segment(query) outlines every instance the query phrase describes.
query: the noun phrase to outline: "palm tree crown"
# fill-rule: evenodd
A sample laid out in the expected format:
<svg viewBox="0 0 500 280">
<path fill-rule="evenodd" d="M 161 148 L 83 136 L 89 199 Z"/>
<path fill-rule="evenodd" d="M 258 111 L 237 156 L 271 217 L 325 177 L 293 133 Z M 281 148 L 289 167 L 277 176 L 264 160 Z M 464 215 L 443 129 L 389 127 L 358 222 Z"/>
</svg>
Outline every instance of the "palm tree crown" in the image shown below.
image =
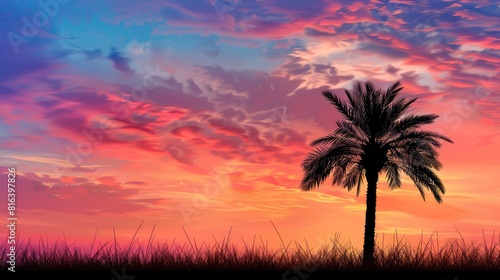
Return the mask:
<svg viewBox="0 0 500 280">
<path fill-rule="evenodd" d="M 411 114 L 404 114 L 412 103 L 417 99 L 396 98 L 401 89 L 399 81 L 383 92 L 379 89 L 375 90 L 372 82 L 367 82 L 364 87 L 361 82 L 356 82 L 354 94 L 345 90 L 349 102 L 344 102 L 328 91 L 323 92 L 324 97 L 341 113 L 344 119 L 336 122 L 338 127 L 333 133 L 315 140 L 311 145 L 316 147 L 315 151 L 311 153 L 303 163 L 303 168 L 306 173 L 302 181 L 301 188 L 307 190 L 320 186 L 331 173 L 333 177 L 333 184 L 341 184 L 350 191 L 355 186 L 359 196 L 360 187 L 363 182 L 363 171 L 374 169 L 378 172 L 385 171 L 388 181 L 389 187 L 393 189 L 401 187 L 401 171 L 408 175 L 414 182 L 425 201 L 424 188 L 430 189 L 438 203 L 442 202 L 441 194 L 445 193 L 444 185 L 431 168 L 438 170 L 443 166 L 437 158 L 438 153 L 435 148 L 441 146 L 439 139 L 452 143 L 450 139 L 435 132 L 418 130 L 420 126 L 432 123 L 439 116 L 434 114 L 417 115 Z"/>
<path fill-rule="evenodd" d="M 430 190 L 438 203 L 442 202 L 442 196 L 445 192 L 445 188 L 442 182 L 432 169 L 439 170 L 442 166 L 437 157 L 439 153 L 435 150 L 441 146 L 440 139 L 452 143 L 450 139 L 435 132 L 420 129 L 421 125 L 431 124 L 439 116 L 434 114 L 415 115 L 407 112 L 410 106 L 417 98 L 409 99 L 397 95 L 403 89 L 398 81 L 385 90 L 375 88 L 371 82 L 356 82 L 352 93 L 345 89 L 347 100 L 343 101 L 328 91 L 324 91 L 323 95 L 342 115 L 343 119 L 336 122 L 338 128 L 330 134 L 315 140 L 310 144 L 315 148 L 303 162 L 302 166 L 305 173 L 301 183 L 301 189 L 307 191 L 319 186 L 331 175 L 333 179 L 332 185 L 337 184 L 350 190 L 356 187 L 358 196 L 365 178 L 368 182 L 367 193 L 367 206 L 365 232 L 364 261 L 373 263 L 373 253 L 374 241 L 370 235 L 374 235 L 375 221 L 376 187 L 379 173 L 386 173 L 388 184 L 391 189 L 401 188 L 402 183 L 401 178 L 402 172 L 411 178 L 425 201 L 425 189 Z"/>
</svg>

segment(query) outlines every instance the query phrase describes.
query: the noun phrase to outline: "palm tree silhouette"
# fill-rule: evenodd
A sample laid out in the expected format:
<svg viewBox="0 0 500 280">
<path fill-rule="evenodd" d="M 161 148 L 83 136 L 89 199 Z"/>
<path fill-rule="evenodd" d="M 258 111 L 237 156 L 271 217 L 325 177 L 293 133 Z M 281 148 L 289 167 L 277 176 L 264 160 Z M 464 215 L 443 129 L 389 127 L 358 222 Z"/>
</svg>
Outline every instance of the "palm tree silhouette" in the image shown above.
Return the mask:
<svg viewBox="0 0 500 280">
<path fill-rule="evenodd" d="M 398 81 L 385 90 L 375 89 L 373 83 L 356 81 L 354 85 L 353 94 L 346 89 L 347 101 L 343 101 L 328 91 L 324 91 L 323 96 L 341 113 L 343 120 L 336 121 L 337 129 L 330 134 L 315 140 L 310 144 L 315 148 L 301 164 L 305 173 L 301 183 L 301 189 L 307 191 L 319 186 L 331 175 L 333 179 L 332 185 L 338 184 L 350 190 L 356 187 L 358 196 L 365 178 L 367 182 L 366 205 L 362 267 L 369 268 L 374 266 L 376 199 L 377 183 L 381 172 L 385 173 L 390 189 L 401 188 L 401 173 L 406 174 L 414 183 L 425 202 L 424 188 L 431 191 L 438 203 L 442 202 L 441 195 L 445 193 L 444 185 L 433 169 L 438 170 L 442 167 L 436 149 L 441 146 L 440 139 L 452 143 L 450 139 L 435 132 L 418 129 L 423 125 L 432 123 L 439 116 L 434 114 L 418 115 L 407 113 L 409 107 L 417 98 L 409 99 L 397 95 L 403 89 Z"/>
</svg>

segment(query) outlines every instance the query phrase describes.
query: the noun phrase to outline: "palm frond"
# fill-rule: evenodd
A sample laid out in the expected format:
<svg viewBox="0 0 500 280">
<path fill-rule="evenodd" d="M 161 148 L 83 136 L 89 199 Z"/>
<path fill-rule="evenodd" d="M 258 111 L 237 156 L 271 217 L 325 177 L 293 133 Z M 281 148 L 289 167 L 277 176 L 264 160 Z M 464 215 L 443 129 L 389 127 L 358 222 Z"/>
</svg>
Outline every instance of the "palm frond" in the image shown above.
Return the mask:
<svg viewBox="0 0 500 280">
<path fill-rule="evenodd" d="M 343 121 L 337 121 L 336 123 L 338 128 L 333 132 L 342 137 L 348 138 L 354 142 L 360 144 L 364 143 L 368 140 L 366 136 L 353 124 L 349 122 Z"/>
<path fill-rule="evenodd" d="M 309 190 L 320 186 L 332 172 L 334 168 L 341 167 L 356 158 L 359 152 L 348 146 L 337 146 L 328 148 L 323 147 L 319 147 L 309 154 L 302 164 L 303 170 L 305 171 L 305 175 L 301 183 L 301 189 L 305 190 Z"/>
<path fill-rule="evenodd" d="M 388 109 L 389 111 L 390 118 L 395 120 L 402 116 L 405 112 L 410 106 L 412 104 L 418 99 L 414 98 L 409 100 L 408 99 L 404 97 L 394 101 L 390 104 Z"/>
<path fill-rule="evenodd" d="M 324 146 L 333 145 L 342 145 L 346 146 L 357 147 L 363 142 L 362 135 L 358 132 L 357 132 L 355 127 L 351 124 L 347 123 L 337 123 L 338 127 L 335 131 L 327 135 L 314 140 L 311 144 L 311 146 L 326 145 Z"/>
<path fill-rule="evenodd" d="M 389 187 L 392 189 L 400 188 L 402 185 L 402 183 L 398 165 L 392 162 L 389 162 L 385 165 L 384 170 L 386 173 L 386 179 L 387 177 Z"/>
<path fill-rule="evenodd" d="M 441 195 L 445 193 L 445 188 L 441 181 L 433 171 L 426 167 L 420 166 L 404 166 L 402 169 L 412 180 L 415 184 L 419 190 L 424 200 L 425 200 L 425 194 L 423 190 L 424 187 L 432 192 L 436 201 L 439 203 L 442 203 L 442 199 Z"/>
<path fill-rule="evenodd" d="M 382 101 L 382 105 L 385 107 L 386 107 L 392 103 L 397 95 L 397 94 L 404 88 L 400 86 L 401 84 L 399 81 L 395 83 L 388 88 L 387 88 L 386 92 Z"/>
<path fill-rule="evenodd" d="M 394 130 L 397 132 L 403 131 L 409 129 L 414 129 L 426 124 L 432 124 L 437 117 L 438 119 L 438 115 L 434 114 L 416 115 L 413 114 L 405 116 L 404 117 L 394 123 Z"/>
<path fill-rule="evenodd" d="M 439 147 L 441 146 L 439 139 L 452 143 L 454 142 L 447 137 L 440 134 L 436 132 L 420 130 L 408 130 L 402 132 L 395 138 L 383 144 L 390 147 L 398 146 L 400 147 L 406 145 L 410 142 L 415 142 L 426 143 L 430 145 L 430 146 Z"/>
<path fill-rule="evenodd" d="M 351 110 L 347 104 L 346 104 L 335 95 L 328 91 L 323 91 L 323 96 L 327 99 L 329 103 L 336 107 L 336 108 L 345 118 L 351 120 L 352 122 L 352 117 Z"/>
<path fill-rule="evenodd" d="M 357 187 L 357 196 L 359 196 L 360 187 L 361 183 L 363 180 L 363 169 L 361 165 L 357 162 L 355 162 L 348 171 L 345 176 L 345 178 L 343 181 L 343 187 L 348 189 L 348 191 L 350 191 L 355 187 Z"/>
</svg>

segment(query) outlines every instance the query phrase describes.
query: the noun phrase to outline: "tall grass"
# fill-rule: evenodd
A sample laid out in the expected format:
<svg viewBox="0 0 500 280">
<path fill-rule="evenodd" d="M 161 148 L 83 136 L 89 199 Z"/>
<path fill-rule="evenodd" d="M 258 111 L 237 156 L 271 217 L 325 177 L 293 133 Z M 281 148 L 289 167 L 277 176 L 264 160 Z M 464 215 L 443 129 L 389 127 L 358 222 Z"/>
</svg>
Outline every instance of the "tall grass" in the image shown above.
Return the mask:
<svg viewBox="0 0 500 280">
<path fill-rule="evenodd" d="M 210 270 L 214 269 L 235 270 L 285 270 L 293 268 L 305 268 L 343 270 L 352 270 L 361 269 L 362 252 L 348 243 L 342 243 L 338 234 L 318 249 L 310 248 L 306 239 L 304 246 L 295 241 L 285 243 L 276 229 L 281 241 L 281 246 L 277 249 L 270 249 L 261 237 L 254 236 L 252 242 L 242 240 L 231 241 L 231 231 L 221 240 L 214 239 L 214 243 L 198 242 L 185 231 L 188 242 L 181 245 L 174 240 L 162 243 L 154 241 L 154 227 L 151 232 L 150 237 L 146 243 L 135 239 L 141 225 L 127 245 L 120 245 L 115 238 L 104 243 L 96 241 L 97 231 L 90 249 L 67 243 L 64 237 L 51 244 L 41 238 L 37 242 L 27 239 L 16 246 L 16 270 L 108 270 L 125 267 L 131 270 Z M 427 240 L 421 239 L 415 247 L 402 238 L 398 238 L 397 233 L 391 243 L 387 244 L 382 239 L 382 245 L 377 246 L 375 253 L 376 267 L 381 270 L 496 270 L 500 269 L 500 237 L 494 234 L 488 239 L 483 231 L 483 241 L 478 243 L 472 242 L 466 243 L 458 231 L 459 238 L 449 239 L 443 244 L 439 245 L 439 238 L 436 232 Z M 8 245 L 1 245 L 1 269 L 5 270 L 8 266 L 7 262 Z"/>
</svg>

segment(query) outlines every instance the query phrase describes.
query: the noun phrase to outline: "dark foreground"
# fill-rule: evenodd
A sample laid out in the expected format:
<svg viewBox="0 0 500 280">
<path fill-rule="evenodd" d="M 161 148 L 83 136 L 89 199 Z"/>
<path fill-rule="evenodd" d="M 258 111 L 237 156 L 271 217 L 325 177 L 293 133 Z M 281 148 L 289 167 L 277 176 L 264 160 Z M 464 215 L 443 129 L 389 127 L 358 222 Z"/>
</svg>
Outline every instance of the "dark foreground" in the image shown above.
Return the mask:
<svg viewBox="0 0 500 280">
<path fill-rule="evenodd" d="M 196 279 L 248 279 L 261 280 L 265 279 L 286 280 L 349 279 L 355 280 L 360 279 L 394 279 L 403 280 L 407 279 L 434 280 L 463 280 L 468 279 L 481 280 L 500 279 L 500 268 L 496 270 L 398 270 L 391 271 L 385 270 L 318 270 L 311 272 L 300 270 L 229 270 L 167 270 L 147 271 L 118 269 L 110 271 L 106 270 L 87 271 L 69 270 L 25 271 L 19 270 L 13 273 L 8 271 L 2 271 L 0 279 L 79 279 L 98 280 L 102 279 L 109 280 L 141 280 L 149 279 L 162 280 L 179 279 L 183 280 Z"/>
<path fill-rule="evenodd" d="M 325 279 L 374 280 L 380 279 L 459 280 L 469 279 L 480 280 L 500 280 L 500 239 L 493 234 L 490 242 L 484 235 L 484 243 L 467 243 L 462 239 L 452 239 L 440 245 L 436 236 L 436 243 L 431 239 L 426 242 L 422 240 L 415 248 L 397 239 L 387 247 L 377 247 L 375 258 L 375 269 L 363 269 L 361 251 L 342 243 L 337 236 L 315 252 L 308 245 L 304 247 L 297 243 L 295 248 L 283 245 L 279 250 L 270 250 L 261 239 L 262 245 L 254 242 L 239 248 L 229 242 L 229 235 L 221 242 L 199 245 L 191 243 L 182 245 L 173 242 L 154 245 L 152 238 L 145 244 L 133 239 L 129 245 L 121 246 L 116 240 L 88 249 L 61 242 L 49 245 L 41 240 L 39 245 L 29 240 L 18 247 L 15 263 L 9 263 L 7 246 L 0 245 L 0 280 L 9 279 L 37 279 L 140 280 L 146 279 L 163 280 L 178 279 L 183 280 L 200 279 L 307 280 Z M 14 264 L 16 272 L 11 272 L 7 269 Z"/>
</svg>

